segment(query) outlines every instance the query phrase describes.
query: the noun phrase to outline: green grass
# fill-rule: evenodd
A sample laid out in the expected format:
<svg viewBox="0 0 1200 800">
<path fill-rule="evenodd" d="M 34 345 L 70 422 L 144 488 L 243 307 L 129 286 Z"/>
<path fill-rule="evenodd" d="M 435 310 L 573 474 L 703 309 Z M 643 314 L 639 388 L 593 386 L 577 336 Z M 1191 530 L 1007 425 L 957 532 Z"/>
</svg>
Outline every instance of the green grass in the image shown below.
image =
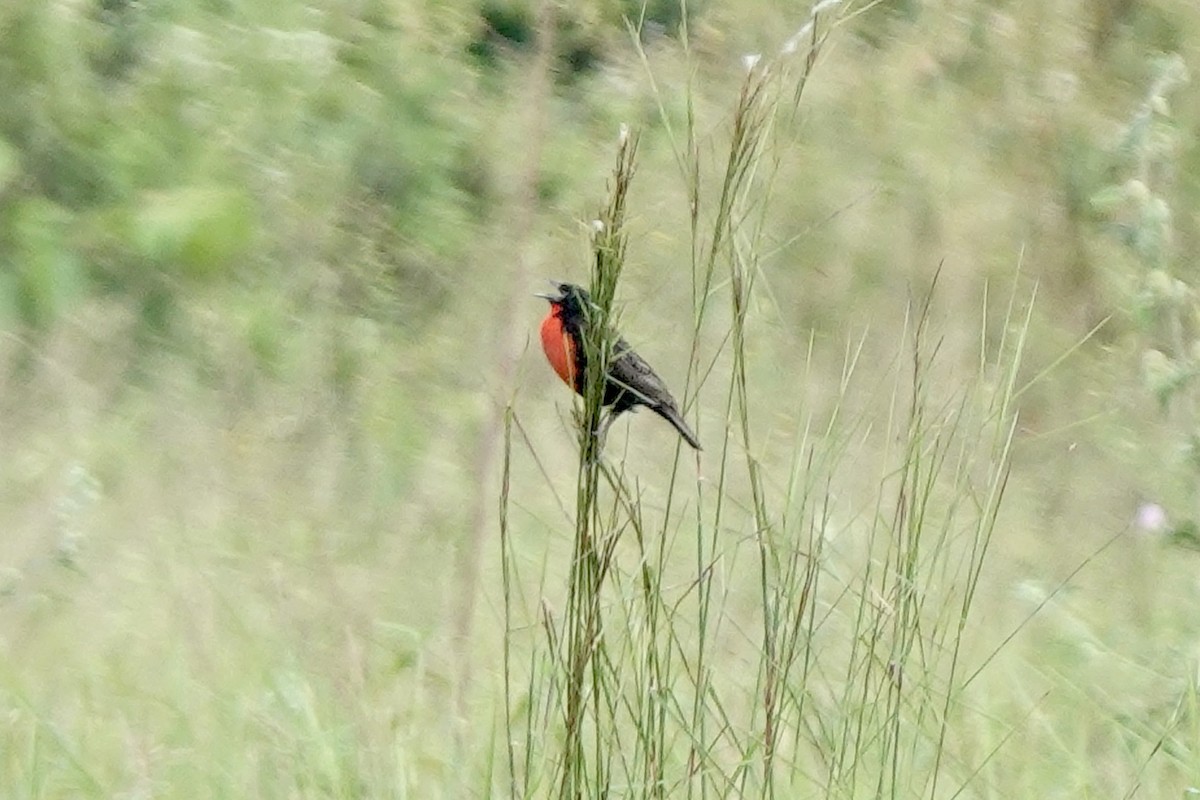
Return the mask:
<svg viewBox="0 0 1200 800">
<path fill-rule="evenodd" d="M 1177 455 L 1188 418 L 1161 412 L 1138 367 L 1151 335 L 1138 302 L 1146 267 L 1113 236 L 1096 194 L 1128 177 L 1117 145 L 1154 80 L 1154 51 L 1176 51 L 1194 72 L 1200 20 L 1191 5 L 1151 0 L 1122 14 L 1051 3 L 964 3 L 956 11 L 884 2 L 829 28 L 816 63 L 771 56 L 803 22 L 787 4 L 741 3 L 697 9 L 685 38 L 631 38 L 603 17 L 533 24 L 601 43 L 605 61 L 595 73 L 555 78 L 561 58 L 541 46 L 502 52 L 493 68 L 468 57 L 477 17 L 466 4 L 331 5 L 322 13 L 249 4 L 33 4 L 0 11 L 0 73 L 11 90 L 0 119 L 0 701 L 0 782 L 5 797 L 456 797 L 460 796 L 1181 797 L 1200 785 L 1195 553 L 1130 524 L 1140 503 L 1160 503 L 1178 530 L 1194 515 L 1195 469 Z M 580 463 L 575 406 L 536 352 L 542 277 L 585 281 L 621 122 L 638 134 L 635 166 L 606 279 L 622 331 L 682 399 L 706 450 L 696 460 L 652 414 L 630 414 L 611 430 L 602 461 Z M 1196 240 L 1195 93 L 1180 85 L 1160 121 L 1179 138 L 1162 152 L 1150 190 L 1173 211 L 1163 260 L 1182 279 Z M 749 78 L 739 63 L 751 51 L 765 56 Z"/>
</svg>

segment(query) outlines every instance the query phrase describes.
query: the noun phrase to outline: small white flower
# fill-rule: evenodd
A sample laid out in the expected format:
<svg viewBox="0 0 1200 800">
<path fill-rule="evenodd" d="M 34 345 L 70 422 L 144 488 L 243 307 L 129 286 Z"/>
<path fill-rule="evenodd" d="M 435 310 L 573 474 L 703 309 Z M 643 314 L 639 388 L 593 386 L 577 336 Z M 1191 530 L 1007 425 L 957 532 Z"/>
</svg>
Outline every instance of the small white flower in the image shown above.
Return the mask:
<svg viewBox="0 0 1200 800">
<path fill-rule="evenodd" d="M 1161 534 L 1168 528 L 1168 519 L 1165 509 L 1157 503 L 1143 503 L 1138 508 L 1135 515 L 1134 524 L 1140 532 L 1147 534 Z"/>
<path fill-rule="evenodd" d="M 619 138 L 618 140 L 620 145 L 625 145 L 628 141 L 630 132 L 628 124 L 622 122 L 619 128 Z"/>
<path fill-rule="evenodd" d="M 813 28 L 813 22 L 810 20 L 786 41 L 782 49 L 782 54 L 789 55 L 797 51 L 802 43 L 810 36 Z"/>
<path fill-rule="evenodd" d="M 603 232 L 605 228 L 603 221 L 599 219 L 594 219 L 591 224 L 593 232 L 598 234 Z"/>
<path fill-rule="evenodd" d="M 761 58 L 761 54 L 748 54 L 743 56 L 742 61 L 745 69 L 748 72 L 752 71 L 759 62 Z"/>
<path fill-rule="evenodd" d="M 800 47 L 801 43 L 811 35 L 814 23 L 818 15 L 831 8 L 841 4 L 843 0 L 820 0 L 811 10 L 809 20 L 797 32 L 787 39 L 781 48 L 781 55 L 790 55 L 796 52 Z"/>
</svg>

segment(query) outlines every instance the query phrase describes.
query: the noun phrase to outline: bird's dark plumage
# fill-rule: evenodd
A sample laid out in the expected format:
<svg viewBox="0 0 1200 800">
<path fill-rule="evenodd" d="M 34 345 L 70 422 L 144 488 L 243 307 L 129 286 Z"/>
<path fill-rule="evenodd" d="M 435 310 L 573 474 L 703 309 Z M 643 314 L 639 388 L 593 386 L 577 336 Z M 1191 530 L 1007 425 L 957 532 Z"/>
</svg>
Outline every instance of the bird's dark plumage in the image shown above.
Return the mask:
<svg viewBox="0 0 1200 800">
<path fill-rule="evenodd" d="M 608 368 L 602 404 L 611 408 L 611 418 L 639 406 L 644 406 L 668 421 L 693 448 L 701 450 L 699 442 L 679 413 L 678 406 L 664 383 L 644 359 L 639 356 L 624 339 L 618 336 L 614 340 L 613 353 Z M 544 349 L 548 359 L 560 377 L 579 393 L 584 395 L 584 382 L 587 371 L 587 359 L 583 342 L 584 331 L 596 311 L 586 290 L 574 284 L 557 284 L 558 295 L 539 295 L 550 301 L 551 308 L 542 325 L 541 335 Z"/>
</svg>

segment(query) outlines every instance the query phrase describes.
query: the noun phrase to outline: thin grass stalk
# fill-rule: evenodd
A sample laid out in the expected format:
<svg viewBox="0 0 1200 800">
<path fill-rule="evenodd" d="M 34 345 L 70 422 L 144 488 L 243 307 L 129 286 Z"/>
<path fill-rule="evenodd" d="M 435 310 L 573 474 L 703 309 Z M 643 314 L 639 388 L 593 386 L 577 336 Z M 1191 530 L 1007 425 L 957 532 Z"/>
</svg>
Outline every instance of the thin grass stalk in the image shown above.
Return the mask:
<svg viewBox="0 0 1200 800">
<path fill-rule="evenodd" d="M 781 707 L 780 676 L 790 669 L 780 663 L 778 650 L 782 643 L 791 653 L 789 627 L 779 625 L 779 612 L 789 606 L 797 588 L 792 581 L 798 573 L 791 568 L 783 568 L 775 548 L 760 468 L 751 443 L 745 349 L 745 323 L 750 293 L 758 266 L 757 243 L 761 236 L 765 206 L 770 197 L 778 164 L 763 177 L 757 177 L 758 168 L 779 100 L 767 87 L 787 73 L 773 65 L 750 65 L 734 117 L 732 141 L 702 274 L 700 298 L 709 297 L 718 257 L 728 250 L 733 321 L 730 337 L 734 364 L 729 406 L 738 420 L 750 486 L 760 564 L 760 584 L 763 631 L 762 718 L 762 767 L 764 796 L 774 795 L 774 764 Z M 699 172 L 697 159 L 689 181 L 692 192 L 693 248 L 694 257 L 700 252 L 695 243 L 699 203 Z M 800 588 L 799 620 L 816 572 L 809 568 L 804 587 Z M 745 238 L 739 234 L 752 208 L 759 211 L 757 223 Z M 815 63 L 815 51 L 821 43 L 815 39 L 804 69 L 805 78 Z M 695 349 L 689 370 L 689 386 L 698 369 Z M 704 320 L 704 305 L 696 313 L 696 334 Z M 798 100 L 803 87 L 801 82 L 794 97 Z M 721 488 L 725 478 L 723 452 Z"/>
<path fill-rule="evenodd" d="M 511 483 L 511 454 L 513 419 L 513 410 L 511 404 L 505 409 L 502 445 L 502 468 L 499 504 L 499 529 L 501 553 L 501 572 L 505 627 L 502 667 L 505 697 L 504 702 L 505 736 L 509 775 L 510 797 L 517 798 L 517 778 L 515 744 L 512 734 L 514 727 L 514 716 L 512 704 L 512 694 L 513 574 L 513 555 L 509 527 L 509 503 Z"/>
<path fill-rule="evenodd" d="M 774 796 L 774 759 L 776 750 L 780 695 L 778 646 L 780 597 L 787 590 L 777 582 L 780 571 L 774 540 L 774 528 L 768 511 L 760 464 L 755 456 L 751 435 L 748 378 L 746 366 L 746 321 L 749 310 L 749 300 L 757 268 L 754 234 L 745 245 L 737 245 L 738 232 L 746 213 L 733 211 L 753 202 L 750 191 L 776 102 L 767 97 L 768 70 L 751 69 L 744 85 L 742 112 L 735 119 L 733 144 L 724 187 L 730 193 L 728 213 L 718 222 L 728 228 L 724 235 L 729 241 L 730 290 L 732 317 L 731 345 L 733 360 L 733 402 L 745 459 L 755 523 L 755 540 L 759 554 L 762 631 L 762 783 L 763 796 Z M 714 249 L 723 241 L 721 229 L 715 229 Z M 769 187 L 763 187 L 764 195 L 769 195 Z"/>
<path fill-rule="evenodd" d="M 565 738 L 561 762 L 560 797 L 580 798 L 589 784 L 601 794 L 610 782 L 611 742 L 606 737 L 603 703 L 607 680 L 601 661 L 594 656 L 604 647 L 601 608 L 602 590 L 621 528 L 613 524 L 615 517 L 604 518 L 598 499 L 601 470 L 599 436 L 605 380 L 615 343 L 612 322 L 613 301 L 623 265 L 626 245 L 625 222 L 627 197 L 635 166 L 638 136 L 622 128 L 608 203 L 594 225 L 591 286 L 592 307 L 585 310 L 588 315 L 583 344 L 587 359 L 583 405 L 579 421 L 580 454 L 576 498 L 576 526 L 566 614 Z M 590 706 L 592 730 L 590 774 L 584 739 L 584 716 Z"/>
<path fill-rule="evenodd" d="M 685 170 L 692 233 L 694 325 L 685 396 L 701 375 L 699 355 L 700 335 L 713 285 L 717 262 L 731 237 L 735 202 L 746 179 L 750 156 L 760 145 L 762 102 L 765 85 L 761 74 L 751 73 L 743 84 L 735 110 L 731 143 L 707 252 L 701 243 L 704 238 L 700 232 L 700 180 L 699 151 L 695 136 L 693 110 L 689 101 L 688 132 L 688 160 L 691 166 Z M 701 584 L 697 597 L 697 607 L 702 629 L 706 626 L 711 596 L 705 585 L 708 566 L 716 557 L 716 538 L 706 545 L 703 537 L 704 525 L 698 519 L 697 532 L 697 577 Z M 697 683 L 693 698 L 692 719 L 693 730 L 704 733 L 706 670 L 703 647 L 698 654 L 695 672 Z M 716 501 L 711 528 L 715 531 L 720 529 L 728 464 L 727 438 L 726 447 L 722 449 L 716 491 Z M 689 771 L 696 770 L 702 757 L 697 743 L 704 740 L 693 735 L 688 757 Z M 701 778 L 701 792 L 705 787 L 705 777 Z"/>
<path fill-rule="evenodd" d="M 646 643 L 642 653 L 637 654 L 641 674 L 639 700 L 641 704 L 635 716 L 639 741 L 644 746 L 640 752 L 642 767 L 640 777 L 649 797 L 665 797 L 665 707 L 660 698 L 668 683 L 670 660 L 661 658 L 659 646 L 662 604 L 659 578 L 665 558 L 665 536 L 660 536 L 658 563 L 658 570 L 652 569 L 640 504 L 632 498 L 626 498 L 626 509 L 632 524 L 640 557 L 639 586 L 641 592 L 644 629 L 642 635 Z M 615 491 L 619 488 L 617 484 L 610 482 Z"/>
<path fill-rule="evenodd" d="M 932 286 L 921 305 L 913 331 L 912 366 L 904 461 L 901 468 L 891 539 L 896 545 L 890 554 L 896 560 L 884 573 L 884 580 L 894 582 L 891 587 L 881 586 L 881 596 L 891 598 L 891 627 L 887 667 L 890 679 L 883 685 L 886 696 L 887 724 L 883 732 L 882 758 L 886 759 L 877 779 L 877 792 L 895 794 L 899 789 L 900 751 L 903 735 L 903 724 L 900 691 L 909 655 L 920 632 L 919 564 L 928 502 L 933 489 L 929 484 L 940 471 L 931 450 L 937 447 L 936 434 L 930 440 L 926 417 L 928 402 L 926 376 L 936 352 L 926 355 L 925 344 L 934 289 Z"/>
<path fill-rule="evenodd" d="M 950 658 L 948 685 L 955 689 L 960 664 L 963 636 L 978 586 L 985 558 L 989 548 L 1011 472 L 1011 453 L 1019 419 L 1012 406 L 1016 376 L 1023 357 L 1026 337 L 1032 318 L 1033 300 L 1037 297 L 1034 289 L 1011 356 L 1006 351 L 1007 327 L 998 352 L 998 360 L 1009 358 L 1008 374 L 1004 383 L 1005 388 L 993 413 L 997 435 L 994 441 L 991 456 L 995 471 L 982 506 L 980 516 L 974 531 L 968 563 L 968 570 L 959 608 L 956 632 Z M 954 693 L 947 690 L 942 710 L 931 782 L 931 796 L 936 796 Z M 1009 302 L 1007 318 L 1013 318 L 1016 281 Z M 958 688 L 966 688 L 976 673 L 967 677 Z"/>
</svg>

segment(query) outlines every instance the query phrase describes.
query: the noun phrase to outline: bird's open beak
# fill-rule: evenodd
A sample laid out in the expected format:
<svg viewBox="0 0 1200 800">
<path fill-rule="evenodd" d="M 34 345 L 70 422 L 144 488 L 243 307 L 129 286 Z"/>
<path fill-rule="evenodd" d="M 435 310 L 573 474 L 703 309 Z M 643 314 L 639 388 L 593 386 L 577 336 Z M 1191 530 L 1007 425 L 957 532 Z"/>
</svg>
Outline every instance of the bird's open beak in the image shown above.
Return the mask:
<svg viewBox="0 0 1200 800">
<path fill-rule="evenodd" d="M 553 280 L 547 280 L 556 290 L 554 294 L 546 293 L 534 293 L 534 297 L 539 297 L 547 300 L 551 302 L 558 302 L 564 299 L 564 294 L 558 289 L 559 283 Z"/>
</svg>

